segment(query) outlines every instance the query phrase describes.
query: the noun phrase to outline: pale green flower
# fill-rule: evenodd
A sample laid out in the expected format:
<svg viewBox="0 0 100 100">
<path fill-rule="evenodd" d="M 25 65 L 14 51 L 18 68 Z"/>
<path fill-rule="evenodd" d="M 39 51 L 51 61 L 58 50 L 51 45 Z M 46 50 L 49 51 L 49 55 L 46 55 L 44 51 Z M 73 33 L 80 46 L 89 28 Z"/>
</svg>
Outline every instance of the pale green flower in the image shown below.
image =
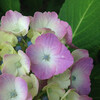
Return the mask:
<svg viewBox="0 0 100 100">
<path fill-rule="evenodd" d="M 54 83 L 51 83 L 49 84 L 43 88 L 43 92 L 44 91 L 46 90 L 49 100 L 61 100 L 61 97 L 64 95 L 65 91 L 64 89 L 60 88 L 58 84 Z"/>
<path fill-rule="evenodd" d="M 54 82 L 58 84 L 60 88 L 65 89 L 67 89 L 70 84 L 70 78 L 69 80 L 71 73 L 69 69 L 67 69 L 64 73 L 54 76 L 50 79 L 48 80 L 48 84 Z"/>
<path fill-rule="evenodd" d="M 0 44 L 0 56 L 2 57 L 6 54 L 16 54 L 16 52 L 13 47 L 12 47 L 10 43 L 6 42 L 4 42 Z"/>
<path fill-rule="evenodd" d="M 26 82 L 28 86 L 28 89 L 29 93 L 33 96 L 31 97 L 35 97 L 36 96 L 38 92 L 39 86 L 38 80 L 34 74 L 29 75 L 31 76 L 25 75 L 21 77 L 26 81 Z"/>
<path fill-rule="evenodd" d="M 19 50 L 18 53 L 19 54 L 6 54 L 3 58 L 3 66 L 4 64 L 2 71 L 2 73 L 6 73 L 11 74 L 15 76 L 20 76 L 24 75 L 29 74 L 30 70 L 30 59 L 28 57 L 23 51 Z"/>
<path fill-rule="evenodd" d="M 13 46 L 15 46 L 18 42 L 17 37 L 14 35 L 10 33 L 5 33 L 7 32 L 0 31 L 0 44 L 5 43 L 3 42 L 8 42 Z"/>
</svg>

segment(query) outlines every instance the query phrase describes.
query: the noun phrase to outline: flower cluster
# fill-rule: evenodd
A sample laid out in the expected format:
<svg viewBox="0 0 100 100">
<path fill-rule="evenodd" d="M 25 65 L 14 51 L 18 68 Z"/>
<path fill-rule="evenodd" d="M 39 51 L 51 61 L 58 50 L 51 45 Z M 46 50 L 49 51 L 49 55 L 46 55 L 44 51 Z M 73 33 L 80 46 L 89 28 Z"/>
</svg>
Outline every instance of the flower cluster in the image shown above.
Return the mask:
<svg viewBox="0 0 100 100">
<path fill-rule="evenodd" d="M 90 92 L 91 88 L 90 75 L 93 68 L 93 62 L 92 58 L 89 57 L 89 54 L 87 50 L 78 48 L 73 44 L 72 43 L 72 30 L 70 25 L 66 22 L 59 19 L 58 20 L 58 15 L 54 12 L 46 12 L 42 13 L 40 12 L 36 12 L 33 17 L 31 16 L 23 16 L 20 12 L 10 10 L 5 13 L 7 14 L 1 18 L 0 33 L 0 68 L 1 72 L 0 79 L 0 100 L 91 100 L 93 99 L 87 96 Z M 72 52 L 67 48 L 75 48 Z"/>
</svg>

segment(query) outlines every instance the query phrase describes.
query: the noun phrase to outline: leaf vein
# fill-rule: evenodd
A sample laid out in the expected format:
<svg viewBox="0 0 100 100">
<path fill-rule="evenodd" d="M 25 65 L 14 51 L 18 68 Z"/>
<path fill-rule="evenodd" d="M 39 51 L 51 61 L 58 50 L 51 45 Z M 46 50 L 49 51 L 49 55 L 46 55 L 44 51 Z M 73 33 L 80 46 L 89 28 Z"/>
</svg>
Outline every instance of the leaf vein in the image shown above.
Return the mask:
<svg viewBox="0 0 100 100">
<path fill-rule="evenodd" d="M 86 10 L 83 14 L 83 15 L 80 20 L 73 34 L 73 39 L 78 29 L 84 18 L 89 9 L 93 3 L 94 0 L 89 4 L 89 5 Z"/>
</svg>

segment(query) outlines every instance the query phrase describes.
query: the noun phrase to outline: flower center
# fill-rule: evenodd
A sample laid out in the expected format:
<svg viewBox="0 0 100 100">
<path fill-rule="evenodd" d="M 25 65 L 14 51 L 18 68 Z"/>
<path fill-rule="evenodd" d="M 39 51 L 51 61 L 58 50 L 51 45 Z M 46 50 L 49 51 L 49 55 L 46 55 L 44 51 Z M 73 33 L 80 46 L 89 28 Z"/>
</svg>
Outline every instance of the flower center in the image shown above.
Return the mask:
<svg viewBox="0 0 100 100">
<path fill-rule="evenodd" d="M 17 95 L 16 91 L 14 90 L 10 92 L 10 98 L 15 98 Z"/>
<path fill-rule="evenodd" d="M 77 77 L 73 76 L 71 77 L 72 81 L 75 81 L 77 79 L 75 78 Z"/>
<path fill-rule="evenodd" d="M 20 61 L 19 61 L 15 63 L 15 65 L 17 68 L 21 67 L 21 65 Z"/>
<path fill-rule="evenodd" d="M 43 60 L 48 61 L 50 60 L 50 56 L 48 55 L 44 55 L 43 58 Z"/>
</svg>

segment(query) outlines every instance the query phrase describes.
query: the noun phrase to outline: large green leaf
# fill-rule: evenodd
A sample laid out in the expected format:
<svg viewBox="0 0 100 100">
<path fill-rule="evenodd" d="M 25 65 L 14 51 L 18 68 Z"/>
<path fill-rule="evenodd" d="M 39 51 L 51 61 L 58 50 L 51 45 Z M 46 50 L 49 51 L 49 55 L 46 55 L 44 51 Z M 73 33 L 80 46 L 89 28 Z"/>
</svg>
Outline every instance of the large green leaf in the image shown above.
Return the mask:
<svg viewBox="0 0 100 100">
<path fill-rule="evenodd" d="M 98 50 L 100 50 L 100 0 L 65 0 L 65 2 L 62 7 L 59 14 L 59 18 L 66 21 L 71 25 L 73 33 L 73 43 L 80 48 L 88 49 L 90 53 L 91 56 L 94 57 L 97 55 Z"/>
<path fill-rule="evenodd" d="M 0 0 L 0 11 L 4 12 L 5 14 L 6 11 L 12 9 L 10 10 L 15 10 L 20 11 L 20 4 L 19 0 Z"/>
</svg>

